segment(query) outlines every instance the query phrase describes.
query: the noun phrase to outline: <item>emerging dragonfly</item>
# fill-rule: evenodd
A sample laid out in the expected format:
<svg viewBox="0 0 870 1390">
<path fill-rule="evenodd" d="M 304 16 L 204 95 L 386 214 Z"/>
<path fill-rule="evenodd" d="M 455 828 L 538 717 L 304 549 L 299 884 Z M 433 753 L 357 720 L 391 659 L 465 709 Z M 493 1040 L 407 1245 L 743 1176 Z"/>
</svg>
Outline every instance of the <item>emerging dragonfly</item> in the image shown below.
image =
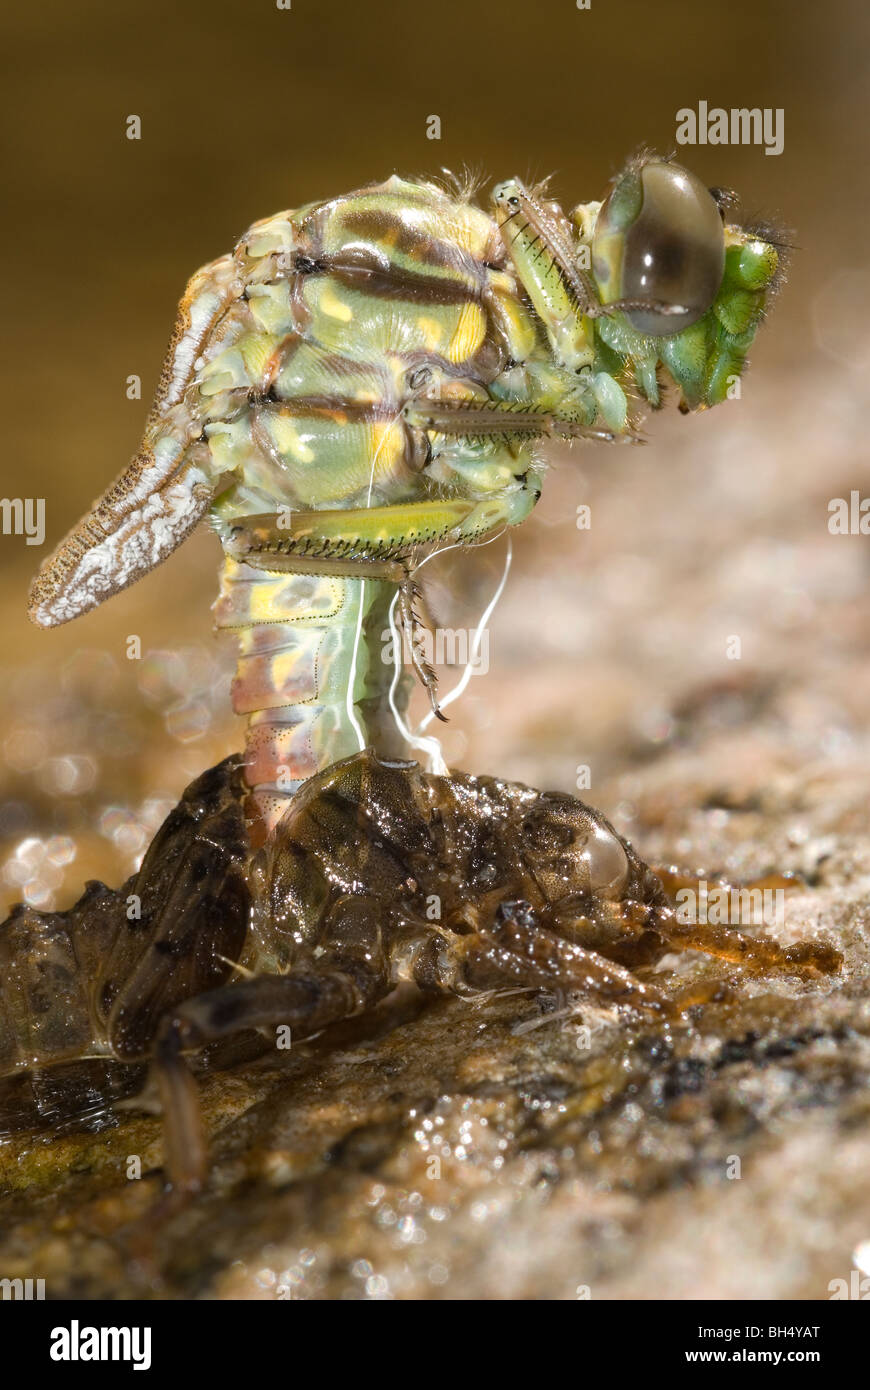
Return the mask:
<svg viewBox="0 0 870 1390">
<path fill-rule="evenodd" d="M 253 839 L 272 833 L 301 781 L 368 744 L 391 754 L 390 669 L 380 658 L 381 634 L 398 594 L 402 620 L 414 630 L 414 565 L 435 547 L 471 544 L 527 518 L 541 491 L 540 440 L 635 439 L 641 402 L 659 407 L 668 375 L 679 389 L 681 410 L 703 409 L 722 401 L 738 378 L 778 273 L 778 252 L 766 233 L 726 222 L 731 199 L 672 162 L 645 153 L 629 162 L 602 203 L 583 203 L 570 214 L 514 178 L 495 187 L 491 213 L 475 206 L 470 190 L 398 178 L 255 223 L 231 253 L 197 271 L 187 287 L 141 449 L 127 468 L 42 567 L 32 587 L 31 617 L 45 627 L 66 623 L 162 562 L 207 514 L 225 549 L 216 625 L 239 630 L 240 652 L 232 694 L 235 711 L 249 715 L 246 766 Z M 434 700 L 434 675 L 418 654 L 415 663 Z"/>
</svg>

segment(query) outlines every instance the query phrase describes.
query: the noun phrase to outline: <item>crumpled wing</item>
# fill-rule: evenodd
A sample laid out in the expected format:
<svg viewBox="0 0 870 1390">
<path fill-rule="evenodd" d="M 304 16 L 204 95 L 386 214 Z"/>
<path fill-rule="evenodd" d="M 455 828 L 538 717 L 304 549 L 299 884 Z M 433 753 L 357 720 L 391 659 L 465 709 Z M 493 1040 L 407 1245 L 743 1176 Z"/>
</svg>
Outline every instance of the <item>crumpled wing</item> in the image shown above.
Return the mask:
<svg viewBox="0 0 870 1390">
<path fill-rule="evenodd" d="M 227 309 L 240 298 L 243 288 L 238 259 L 228 255 L 200 269 L 189 282 L 181 304 L 142 447 L 128 466 L 42 565 L 31 587 L 29 615 L 38 626 L 53 627 L 71 620 L 134 582 L 162 561 L 188 536 L 208 509 L 214 490 L 210 456 L 192 395 L 188 390 L 202 349 Z"/>
<path fill-rule="evenodd" d="M 31 587 L 29 616 L 39 627 L 58 626 L 95 607 L 157 565 L 185 539 L 208 509 L 213 489 L 205 466 L 196 466 L 198 454 L 209 457 L 206 445 L 190 451 L 182 467 L 164 481 L 154 455 L 140 454 L 42 565 Z"/>
</svg>

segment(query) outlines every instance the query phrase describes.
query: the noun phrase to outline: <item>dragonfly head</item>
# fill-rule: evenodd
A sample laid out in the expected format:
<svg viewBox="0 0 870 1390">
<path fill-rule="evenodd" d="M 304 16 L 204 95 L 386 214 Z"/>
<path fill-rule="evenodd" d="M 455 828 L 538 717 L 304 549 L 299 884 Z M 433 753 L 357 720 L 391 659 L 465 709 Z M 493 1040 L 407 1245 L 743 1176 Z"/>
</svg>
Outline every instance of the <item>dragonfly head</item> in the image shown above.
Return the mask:
<svg viewBox="0 0 870 1390">
<path fill-rule="evenodd" d="M 598 368 L 625 377 L 654 406 L 661 405 L 661 371 L 667 372 L 681 391 L 680 408 L 685 411 L 709 407 L 732 395 L 780 269 L 780 253 L 768 232 L 754 231 L 726 221 L 735 201 L 732 195 L 706 188 L 700 179 L 674 162 L 642 153 L 616 178 L 606 199 L 590 218 L 594 204 L 576 210 L 575 219 L 591 235 L 591 272 L 602 304 L 614 310 L 593 320 Z"/>
</svg>

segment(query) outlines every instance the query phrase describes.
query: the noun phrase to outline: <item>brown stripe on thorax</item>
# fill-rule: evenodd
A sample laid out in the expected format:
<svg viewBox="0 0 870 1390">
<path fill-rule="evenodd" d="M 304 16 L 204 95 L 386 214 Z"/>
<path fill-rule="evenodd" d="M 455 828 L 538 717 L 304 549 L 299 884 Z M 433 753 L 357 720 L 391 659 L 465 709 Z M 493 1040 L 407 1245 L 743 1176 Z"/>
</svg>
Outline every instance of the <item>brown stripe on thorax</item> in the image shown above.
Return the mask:
<svg viewBox="0 0 870 1390">
<path fill-rule="evenodd" d="M 322 268 L 345 287 L 353 291 L 371 294 L 375 299 L 412 301 L 422 304 L 455 305 L 482 298 L 485 280 L 467 282 L 463 280 L 418 273 L 394 264 L 387 270 L 373 257 L 360 250 L 352 252 L 346 250 L 333 257 L 321 257 Z"/>
<path fill-rule="evenodd" d="M 350 401 L 337 396 L 312 396 L 295 396 L 275 402 L 269 401 L 262 402 L 261 409 L 287 417 L 302 417 L 326 420 L 336 424 L 373 423 L 397 418 L 397 407 L 391 403 Z"/>
<path fill-rule="evenodd" d="M 434 237 L 429 233 L 410 226 L 388 209 L 348 209 L 341 214 L 341 225 L 348 233 L 374 242 L 388 250 L 393 249 L 400 254 L 419 261 L 424 266 L 440 267 L 454 274 L 464 274 L 474 280 L 482 280 L 485 266 L 467 250 L 450 241 Z"/>
</svg>

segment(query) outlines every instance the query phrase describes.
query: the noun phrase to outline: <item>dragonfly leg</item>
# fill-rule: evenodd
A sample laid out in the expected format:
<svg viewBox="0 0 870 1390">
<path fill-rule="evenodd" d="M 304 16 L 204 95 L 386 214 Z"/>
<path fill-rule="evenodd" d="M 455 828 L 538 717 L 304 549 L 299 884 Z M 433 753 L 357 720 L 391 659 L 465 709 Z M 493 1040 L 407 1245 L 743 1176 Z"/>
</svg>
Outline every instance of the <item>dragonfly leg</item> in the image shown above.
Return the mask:
<svg viewBox="0 0 870 1390">
<path fill-rule="evenodd" d="M 419 614 L 417 605 L 423 602 L 423 594 L 418 584 L 409 576 L 406 582 L 401 586 L 399 598 L 399 610 L 403 627 L 408 636 L 411 658 L 414 669 L 428 695 L 433 713 L 441 722 L 448 722 L 440 708 L 437 696 L 438 683 L 436 673 L 425 655 L 424 635 L 427 630 L 431 631 L 431 624 Z"/>
<path fill-rule="evenodd" d="M 593 341 L 583 320 L 590 306 L 598 302 L 590 281 L 580 268 L 578 254 L 570 224 L 561 212 L 540 200 L 516 179 L 497 185 L 492 196 L 503 242 L 521 282 L 545 327 L 556 359 L 564 367 L 573 372 L 592 364 L 594 354 Z"/>
<path fill-rule="evenodd" d="M 468 543 L 525 518 L 524 475 L 517 477 L 510 489 L 494 492 L 481 485 L 482 498 L 469 497 L 343 510 L 290 511 L 283 515 L 263 514 L 224 518 L 219 523 L 225 551 L 236 560 L 275 573 L 313 573 L 380 578 L 400 585 L 408 575 L 407 563 L 421 550 L 443 545 Z"/>
<path fill-rule="evenodd" d="M 531 441 L 535 439 L 587 439 L 610 443 L 618 440 L 631 443 L 643 442 L 640 435 L 596 428 L 555 411 L 524 408 L 511 402 L 493 401 L 458 404 L 426 399 L 416 401 L 405 407 L 405 417 L 408 423 L 435 434 L 466 437 L 472 439 L 499 438 Z"/>
<path fill-rule="evenodd" d="M 398 612 L 408 640 L 413 667 L 426 690 L 436 717 L 445 720 L 437 701 L 437 675 L 425 656 L 422 635 L 427 625 L 418 611 L 423 594 L 412 576 L 412 562 L 409 558 L 379 558 L 378 552 L 398 544 L 400 554 L 410 535 L 427 536 L 434 527 L 426 525 L 426 514 L 401 530 L 397 522 L 392 537 L 388 534 L 390 522 L 378 516 L 373 521 L 370 511 L 337 513 L 344 523 L 344 535 L 336 531 L 335 521 L 331 521 L 333 535 L 325 535 L 315 529 L 320 518 L 331 519 L 334 513 L 304 513 L 294 530 L 278 529 L 276 517 L 260 516 L 245 519 L 232 526 L 226 549 L 233 557 L 257 569 L 269 572 L 313 573 L 326 576 L 378 580 L 397 585 L 399 592 Z M 473 504 L 463 504 L 453 509 L 450 519 L 455 521 L 471 511 Z M 444 508 L 436 503 L 436 514 L 428 518 L 430 523 L 440 522 Z M 377 512 L 401 509 L 384 508 Z"/>
</svg>

